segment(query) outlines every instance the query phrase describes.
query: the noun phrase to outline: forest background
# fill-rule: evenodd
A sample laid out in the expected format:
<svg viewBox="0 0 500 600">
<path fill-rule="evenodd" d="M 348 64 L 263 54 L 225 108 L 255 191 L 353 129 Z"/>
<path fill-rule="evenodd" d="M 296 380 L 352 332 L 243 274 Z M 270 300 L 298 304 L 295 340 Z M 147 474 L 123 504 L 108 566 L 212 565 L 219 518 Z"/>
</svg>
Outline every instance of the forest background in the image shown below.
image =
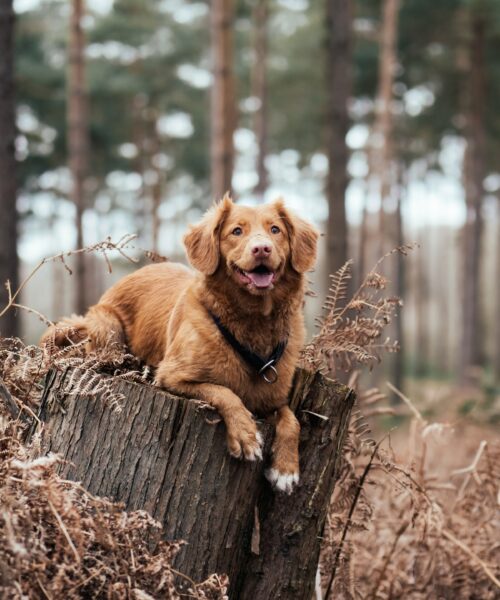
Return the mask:
<svg viewBox="0 0 500 600">
<path fill-rule="evenodd" d="M 353 258 L 353 289 L 381 255 L 402 244 L 417 243 L 408 256 L 392 254 L 381 267 L 391 282 L 389 292 L 405 302 L 387 333 L 400 342 L 401 352 L 391 353 L 369 378 L 387 391 L 386 380 L 410 394 L 416 390 L 427 411 L 484 414 L 491 423 L 500 419 L 500 161 L 500 4 L 492 0 L 326 0 L 214 0 L 210 3 L 179 0 L 1 0 L 0 9 L 0 141 L 0 279 L 10 281 L 14 290 L 44 257 L 136 232 L 135 247 L 148 249 L 174 260 L 185 260 L 181 240 L 186 227 L 228 189 L 242 203 L 256 203 L 283 196 L 287 204 L 323 231 L 318 265 L 311 279 L 317 297 L 308 299 L 307 312 L 310 334 L 327 292 L 329 275 Z M 23 290 L 20 302 L 53 320 L 72 312 L 82 312 L 116 279 L 134 266 L 116 257 L 111 275 L 100 257 L 90 254 L 68 259 L 74 271 L 70 277 L 60 261 L 47 264 Z M 18 335 L 34 343 L 45 326 L 34 314 L 11 310 L 0 321 L 0 335 Z M 2 288 L 0 306 L 8 299 Z"/>
</svg>

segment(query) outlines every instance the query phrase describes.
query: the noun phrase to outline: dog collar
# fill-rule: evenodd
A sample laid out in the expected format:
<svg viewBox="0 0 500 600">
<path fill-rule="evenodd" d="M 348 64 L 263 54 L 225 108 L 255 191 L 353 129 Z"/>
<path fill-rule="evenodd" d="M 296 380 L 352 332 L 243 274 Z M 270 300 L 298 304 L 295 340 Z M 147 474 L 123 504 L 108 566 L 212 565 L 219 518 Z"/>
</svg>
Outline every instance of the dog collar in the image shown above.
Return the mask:
<svg viewBox="0 0 500 600">
<path fill-rule="evenodd" d="M 268 357 L 264 358 L 239 342 L 231 332 L 225 327 L 217 316 L 210 311 L 208 311 L 214 322 L 225 339 L 229 344 L 240 356 L 245 362 L 258 372 L 259 375 L 268 383 L 272 384 L 278 380 L 278 374 L 276 366 L 283 355 L 289 339 L 285 339 L 279 342 Z"/>
</svg>

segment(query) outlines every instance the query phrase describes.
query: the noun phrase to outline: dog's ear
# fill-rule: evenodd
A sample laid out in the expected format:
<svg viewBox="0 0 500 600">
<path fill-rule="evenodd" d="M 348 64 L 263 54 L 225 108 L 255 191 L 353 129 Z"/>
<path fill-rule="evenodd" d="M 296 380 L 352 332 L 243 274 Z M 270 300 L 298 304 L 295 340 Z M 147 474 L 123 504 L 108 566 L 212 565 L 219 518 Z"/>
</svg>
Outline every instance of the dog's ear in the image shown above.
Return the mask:
<svg viewBox="0 0 500 600">
<path fill-rule="evenodd" d="M 291 251 L 291 264 L 294 270 L 300 273 L 304 273 L 312 269 L 316 261 L 317 251 L 317 242 L 319 237 L 319 233 L 311 224 L 292 213 L 286 208 L 282 199 L 280 197 L 274 204 L 280 216 L 284 223 L 289 235 Z"/>
<path fill-rule="evenodd" d="M 190 227 L 183 239 L 189 261 L 193 267 L 206 275 L 212 275 L 217 269 L 220 257 L 220 230 L 233 205 L 230 195 L 227 192 L 223 199 L 207 211 L 199 224 Z"/>
</svg>

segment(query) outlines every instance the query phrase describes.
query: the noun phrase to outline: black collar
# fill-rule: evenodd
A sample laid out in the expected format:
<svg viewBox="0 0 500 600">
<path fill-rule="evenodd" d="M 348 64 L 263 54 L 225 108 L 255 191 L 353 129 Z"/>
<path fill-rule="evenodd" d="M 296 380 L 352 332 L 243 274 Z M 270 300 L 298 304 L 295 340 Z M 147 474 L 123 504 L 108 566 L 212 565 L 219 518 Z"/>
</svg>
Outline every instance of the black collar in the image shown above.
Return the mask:
<svg viewBox="0 0 500 600">
<path fill-rule="evenodd" d="M 254 352 L 249 348 L 240 343 L 230 331 L 225 327 L 217 316 L 210 311 L 208 311 L 214 322 L 225 339 L 229 344 L 240 356 L 245 362 L 256 370 L 263 378 L 267 383 L 274 383 L 278 378 L 278 374 L 275 367 L 283 355 L 287 345 L 288 340 L 287 338 L 279 342 L 268 357 L 264 358 Z"/>
</svg>

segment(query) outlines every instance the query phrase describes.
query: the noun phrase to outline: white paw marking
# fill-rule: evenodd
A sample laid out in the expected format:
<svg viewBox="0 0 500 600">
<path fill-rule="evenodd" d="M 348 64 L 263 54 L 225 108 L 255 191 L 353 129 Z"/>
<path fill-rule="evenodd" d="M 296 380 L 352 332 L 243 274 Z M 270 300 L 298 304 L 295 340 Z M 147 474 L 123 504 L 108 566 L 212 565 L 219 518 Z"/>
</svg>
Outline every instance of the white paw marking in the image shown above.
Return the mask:
<svg viewBox="0 0 500 600">
<path fill-rule="evenodd" d="M 295 485 L 299 483 L 299 473 L 284 474 L 276 469 L 272 468 L 265 472 L 266 477 L 276 490 L 289 494 L 291 494 L 293 490 Z"/>
<path fill-rule="evenodd" d="M 245 458 L 250 461 L 262 460 L 263 456 L 262 451 L 263 439 L 261 433 L 257 431 L 256 436 L 257 446 L 250 449 L 245 453 Z"/>
</svg>

